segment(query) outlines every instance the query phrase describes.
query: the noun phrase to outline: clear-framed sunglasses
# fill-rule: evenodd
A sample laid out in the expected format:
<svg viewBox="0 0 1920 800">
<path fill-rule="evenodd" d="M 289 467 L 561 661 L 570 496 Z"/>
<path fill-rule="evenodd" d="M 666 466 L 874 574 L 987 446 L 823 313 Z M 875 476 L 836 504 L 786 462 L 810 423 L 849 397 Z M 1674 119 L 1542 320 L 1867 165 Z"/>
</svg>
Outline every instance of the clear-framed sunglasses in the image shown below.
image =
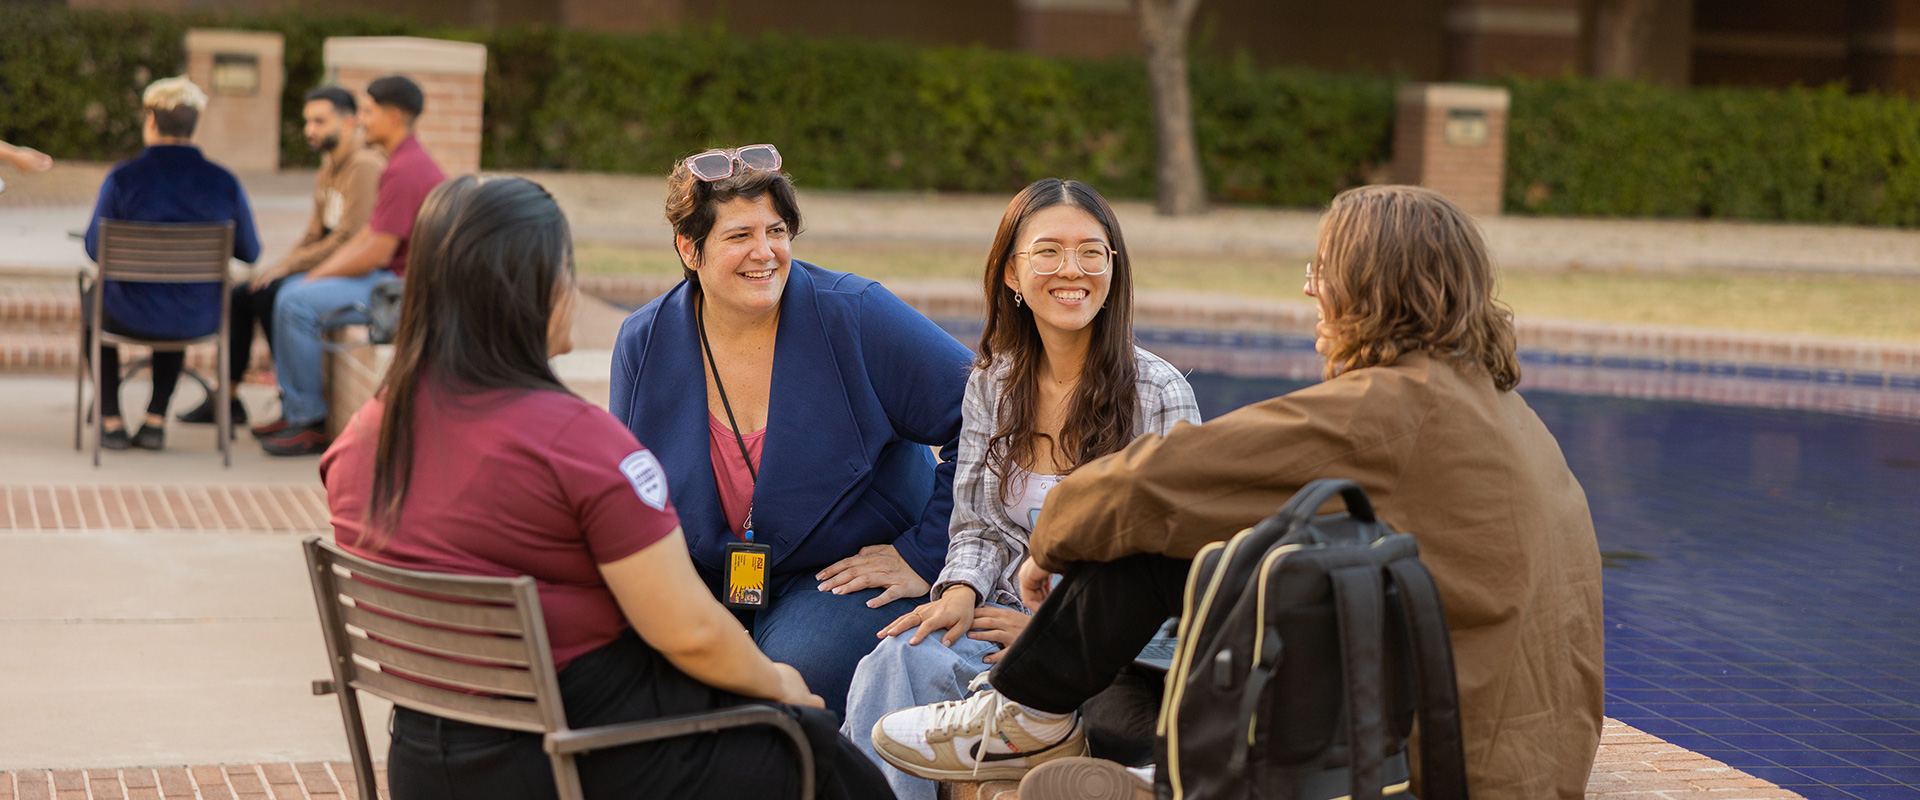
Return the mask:
<svg viewBox="0 0 1920 800">
<path fill-rule="evenodd" d="M 687 158 L 685 162 L 693 175 L 703 181 L 711 182 L 734 176 L 736 160 L 750 170 L 760 170 L 767 171 L 779 169 L 782 163 L 781 155 L 772 144 L 755 144 L 734 148 L 723 148 L 706 151 Z"/>
<path fill-rule="evenodd" d="M 1056 243 L 1044 242 L 1036 244 L 1028 250 L 1014 254 L 1027 257 L 1035 273 L 1041 275 L 1050 275 L 1058 273 L 1071 257 L 1082 274 L 1097 275 L 1105 273 L 1112 263 L 1113 249 L 1102 243 L 1090 242 L 1071 249 Z"/>
</svg>

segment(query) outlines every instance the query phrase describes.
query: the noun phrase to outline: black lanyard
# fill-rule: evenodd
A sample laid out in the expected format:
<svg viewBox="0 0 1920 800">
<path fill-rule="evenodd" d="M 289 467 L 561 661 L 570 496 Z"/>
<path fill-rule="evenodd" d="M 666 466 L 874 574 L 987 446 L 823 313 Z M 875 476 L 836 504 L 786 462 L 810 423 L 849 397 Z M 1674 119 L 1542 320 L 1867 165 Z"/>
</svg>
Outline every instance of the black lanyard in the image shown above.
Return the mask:
<svg viewBox="0 0 1920 800">
<path fill-rule="evenodd" d="M 696 309 L 696 318 L 704 354 L 712 371 L 714 383 L 727 414 L 728 422 L 740 451 L 744 463 L 749 473 L 753 488 L 757 489 L 757 472 L 745 445 L 718 370 L 704 324 L 704 295 Z M 744 524 L 744 540 L 751 542 L 754 538 L 752 515 L 752 499 L 750 496 L 748 512 Z"/>
</svg>

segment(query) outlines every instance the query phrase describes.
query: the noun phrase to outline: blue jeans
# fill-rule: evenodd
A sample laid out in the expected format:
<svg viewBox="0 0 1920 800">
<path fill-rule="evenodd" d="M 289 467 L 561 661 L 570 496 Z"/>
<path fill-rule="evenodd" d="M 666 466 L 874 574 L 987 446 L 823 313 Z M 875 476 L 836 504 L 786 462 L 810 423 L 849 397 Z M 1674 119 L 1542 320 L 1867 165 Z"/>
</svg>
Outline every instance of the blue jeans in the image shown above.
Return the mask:
<svg viewBox="0 0 1920 800">
<path fill-rule="evenodd" d="M 904 634 L 882 640 L 872 652 L 859 662 L 847 700 L 845 719 L 841 733 L 878 764 L 899 800 L 935 800 L 935 782 L 910 776 L 879 758 L 871 742 L 871 731 L 880 718 L 889 713 L 916 706 L 965 698 L 969 682 L 990 667 L 982 660 L 997 649 L 997 645 L 964 636 L 950 648 L 940 642 L 941 633 L 931 634 L 918 645 L 908 645 L 914 633 L 910 630 Z"/>
<path fill-rule="evenodd" d="M 767 610 L 754 613 L 751 634 L 761 650 L 773 661 L 789 664 L 801 674 L 810 689 L 823 698 L 827 709 L 837 714 L 843 713 L 856 666 L 874 647 L 879 629 L 912 610 L 923 598 L 900 599 L 876 609 L 867 608 L 866 602 L 882 594 L 878 588 L 837 595 L 815 589 L 818 583 L 810 574 L 791 579 L 771 599 Z"/>
<path fill-rule="evenodd" d="M 364 314 L 353 307 L 367 303 L 374 285 L 394 277 L 390 271 L 379 269 L 362 276 L 312 279 L 303 275 L 287 279 L 274 302 L 272 344 L 276 375 L 282 393 L 283 419 L 292 425 L 307 425 L 324 421 L 328 414 L 328 405 L 324 386 L 322 336 L 324 327 L 366 323 Z"/>
</svg>

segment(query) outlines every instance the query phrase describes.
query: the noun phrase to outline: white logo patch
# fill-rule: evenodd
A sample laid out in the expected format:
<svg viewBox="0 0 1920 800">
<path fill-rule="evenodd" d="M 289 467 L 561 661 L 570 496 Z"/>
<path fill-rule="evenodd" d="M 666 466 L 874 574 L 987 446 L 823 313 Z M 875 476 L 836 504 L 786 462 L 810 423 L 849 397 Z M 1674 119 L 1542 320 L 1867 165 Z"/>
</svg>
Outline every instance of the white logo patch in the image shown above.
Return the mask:
<svg viewBox="0 0 1920 800">
<path fill-rule="evenodd" d="M 632 485 L 638 497 L 647 505 L 657 510 L 664 510 L 668 497 L 668 487 L 661 464 L 649 451 L 641 450 L 628 455 L 618 467 Z"/>
</svg>

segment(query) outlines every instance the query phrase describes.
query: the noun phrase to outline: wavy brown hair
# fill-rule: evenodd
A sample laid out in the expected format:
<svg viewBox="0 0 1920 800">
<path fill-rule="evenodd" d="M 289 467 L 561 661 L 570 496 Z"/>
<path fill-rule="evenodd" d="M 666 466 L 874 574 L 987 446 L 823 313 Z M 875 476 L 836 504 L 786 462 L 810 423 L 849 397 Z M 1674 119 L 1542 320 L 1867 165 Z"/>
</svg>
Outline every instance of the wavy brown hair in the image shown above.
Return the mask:
<svg viewBox="0 0 1920 800">
<path fill-rule="evenodd" d="M 1084 183 L 1049 178 L 1032 183 L 1012 200 L 1002 218 L 986 264 L 984 282 L 988 313 L 975 367 L 987 370 L 1004 358 L 1011 369 L 996 411 L 997 426 L 988 443 L 988 468 L 1000 479 L 1004 501 L 1012 466 L 1032 456 L 1036 439 L 1048 436 L 1036 430 L 1038 375 L 1045 350 L 1030 307 L 1018 305 L 1004 278 L 1015 257 L 1016 239 L 1025 223 L 1043 209 L 1068 204 L 1087 212 L 1100 223 L 1113 250 L 1110 288 L 1106 304 L 1091 323 L 1091 342 L 1078 384 L 1069 400 L 1066 421 L 1054 446 L 1067 456 L 1071 469 L 1124 448 L 1134 437 L 1137 410 L 1136 361 L 1133 350 L 1131 270 L 1126 248 L 1115 214 L 1102 196 Z"/>
<path fill-rule="evenodd" d="M 1480 229 L 1464 211 L 1436 192 L 1415 186 L 1365 186 L 1343 192 L 1334 199 L 1320 224 L 1317 265 L 1320 281 L 1316 289 L 1326 310 L 1327 377 L 1366 367 L 1390 365 L 1405 353 L 1420 352 L 1483 369 L 1502 392 L 1513 389 L 1521 379 L 1511 310 L 1495 298 L 1496 276 Z"/>
</svg>

